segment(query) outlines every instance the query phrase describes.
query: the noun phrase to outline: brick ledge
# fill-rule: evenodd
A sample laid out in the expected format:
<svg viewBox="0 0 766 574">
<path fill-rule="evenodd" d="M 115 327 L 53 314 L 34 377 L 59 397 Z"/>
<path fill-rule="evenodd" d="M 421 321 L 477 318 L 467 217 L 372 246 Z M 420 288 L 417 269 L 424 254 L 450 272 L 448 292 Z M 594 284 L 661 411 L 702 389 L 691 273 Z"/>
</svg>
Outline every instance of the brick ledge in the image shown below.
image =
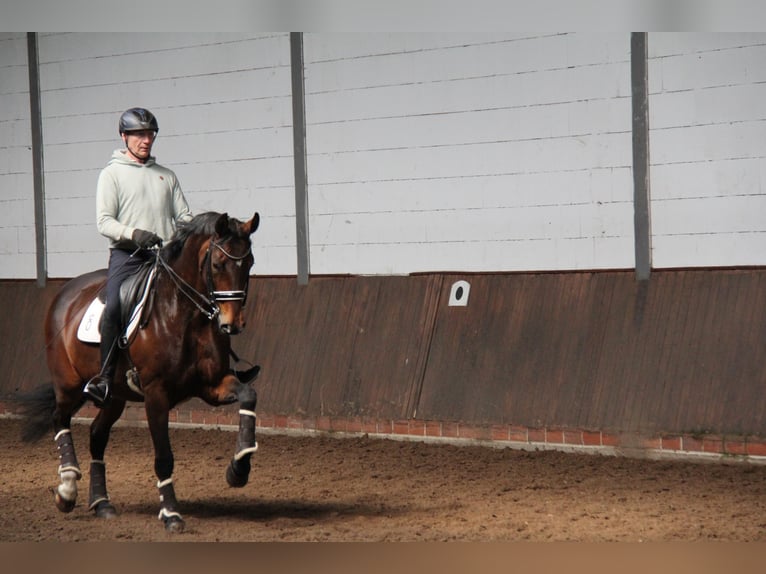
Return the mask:
<svg viewBox="0 0 766 574">
<path fill-rule="evenodd" d="M 654 436 L 644 436 L 634 433 L 613 433 L 596 430 L 544 427 L 537 428 L 510 424 L 483 425 L 455 422 L 414 419 L 398 420 L 383 420 L 355 417 L 306 416 L 302 417 L 259 413 L 257 419 L 258 430 L 276 434 L 332 434 L 338 436 L 359 436 L 368 435 L 399 440 L 415 440 L 427 442 L 477 445 L 528 450 L 549 450 L 623 456 L 634 458 L 666 458 L 723 462 L 746 462 L 766 465 L 766 439 L 753 436 L 726 436 L 707 434 L 660 433 Z M 170 412 L 170 423 L 172 427 L 236 429 L 238 424 L 238 412 L 231 409 L 175 409 Z M 126 409 L 117 425 L 142 426 L 147 424 L 142 406 L 137 405 Z M 86 405 L 79 411 L 75 421 L 79 423 L 89 423 L 98 412 L 94 406 Z M 18 416 L 10 403 L 0 401 L 0 418 Z"/>
</svg>

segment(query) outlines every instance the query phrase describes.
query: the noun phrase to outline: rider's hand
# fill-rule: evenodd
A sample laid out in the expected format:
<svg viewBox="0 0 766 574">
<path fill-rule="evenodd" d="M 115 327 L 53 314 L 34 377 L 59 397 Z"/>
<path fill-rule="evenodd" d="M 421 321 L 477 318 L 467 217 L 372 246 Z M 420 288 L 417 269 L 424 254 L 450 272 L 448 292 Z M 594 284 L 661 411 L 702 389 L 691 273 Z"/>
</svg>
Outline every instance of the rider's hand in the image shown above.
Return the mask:
<svg viewBox="0 0 766 574">
<path fill-rule="evenodd" d="M 162 241 L 161 237 L 152 232 L 140 229 L 135 229 L 131 237 L 134 242 L 140 247 L 146 249 L 156 245 L 160 245 Z"/>
</svg>

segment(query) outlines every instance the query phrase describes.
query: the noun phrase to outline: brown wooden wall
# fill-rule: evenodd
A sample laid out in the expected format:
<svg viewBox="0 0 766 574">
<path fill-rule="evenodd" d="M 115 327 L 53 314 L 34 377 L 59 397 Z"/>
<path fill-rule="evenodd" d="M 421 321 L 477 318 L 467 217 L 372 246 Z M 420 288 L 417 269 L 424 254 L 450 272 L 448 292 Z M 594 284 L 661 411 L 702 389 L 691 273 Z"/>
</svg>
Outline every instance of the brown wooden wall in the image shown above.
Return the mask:
<svg viewBox="0 0 766 574">
<path fill-rule="evenodd" d="M 47 308 L 63 281 L 50 282 L 46 287 L 41 289 L 32 281 L 0 281 L 0 360 L 0 394 L 7 397 L 19 390 L 27 390 L 49 380 L 46 362 L 43 334 L 43 322 Z"/>
<path fill-rule="evenodd" d="M 447 308 L 442 292 L 418 414 L 426 419 L 451 419 L 620 431 L 709 432 L 749 434 L 766 434 L 766 374 L 762 350 L 766 342 L 766 271 L 656 271 L 646 285 L 637 283 L 632 272 L 494 275 L 473 277 L 468 308 Z M 444 277 L 446 286 L 454 277 Z"/>
<path fill-rule="evenodd" d="M 233 344 L 239 355 L 262 365 L 258 411 L 274 415 L 359 417 L 393 420 L 415 417 L 426 420 L 586 429 L 613 431 L 712 433 L 766 436 L 766 373 L 762 351 L 766 342 L 766 269 L 655 271 L 648 283 L 637 283 L 633 271 L 521 274 L 432 274 L 403 277 L 312 277 L 308 286 L 298 286 L 295 278 L 253 278 L 247 312 L 248 328 Z M 46 379 L 41 328 L 44 310 L 61 281 L 40 290 L 32 281 L 0 281 L 4 311 L 0 320 L 0 362 L 3 374 L 0 392 L 4 398 Z M 460 278 L 472 284 L 467 308 L 447 306 L 451 284 Z"/>
</svg>

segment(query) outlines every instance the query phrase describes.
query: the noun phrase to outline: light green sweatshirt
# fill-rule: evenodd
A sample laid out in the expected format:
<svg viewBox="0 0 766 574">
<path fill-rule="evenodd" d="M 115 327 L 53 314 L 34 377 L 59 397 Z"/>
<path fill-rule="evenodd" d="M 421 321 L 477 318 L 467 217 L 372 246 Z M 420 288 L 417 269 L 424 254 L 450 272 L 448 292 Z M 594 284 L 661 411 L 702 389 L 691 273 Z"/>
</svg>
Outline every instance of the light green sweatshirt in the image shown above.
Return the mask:
<svg viewBox="0 0 766 574">
<path fill-rule="evenodd" d="M 110 247 L 136 248 L 131 239 L 133 231 L 139 229 L 154 232 L 166 241 L 172 236 L 177 223 L 190 220 L 192 216 L 175 174 L 170 170 L 156 163 L 152 156 L 143 164 L 130 160 L 124 150 L 115 150 L 107 165 L 101 172 L 98 179 L 96 197 L 97 219 L 97 228 L 100 233 L 110 239 Z"/>
</svg>

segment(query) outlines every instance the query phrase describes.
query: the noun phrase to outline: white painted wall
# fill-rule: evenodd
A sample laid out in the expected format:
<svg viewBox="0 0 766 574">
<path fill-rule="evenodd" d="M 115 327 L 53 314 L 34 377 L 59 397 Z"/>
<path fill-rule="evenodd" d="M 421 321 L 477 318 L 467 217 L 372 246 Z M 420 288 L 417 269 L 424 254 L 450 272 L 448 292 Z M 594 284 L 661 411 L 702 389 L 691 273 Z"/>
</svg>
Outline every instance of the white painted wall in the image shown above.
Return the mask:
<svg viewBox="0 0 766 574">
<path fill-rule="evenodd" d="M 0 278 L 36 277 L 33 177 L 32 168 L 29 80 L 27 62 L 27 41 L 25 33 L 1 33 L 0 38 Z"/>
<path fill-rule="evenodd" d="M 304 35 L 311 256 L 311 273 L 392 274 L 446 270 L 485 271 L 630 268 L 634 265 L 629 34 L 308 34 Z M 296 274 L 289 34 L 40 34 L 49 276 L 68 277 L 106 265 L 107 242 L 95 231 L 95 182 L 113 149 L 121 146 L 116 127 L 120 111 L 139 104 L 156 112 L 162 129 L 154 150 L 160 162 L 176 171 L 194 212 L 212 209 L 245 218 L 257 209 L 263 216 L 255 247 L 258 274 Z M 766 235 L 761 181 L 766 153 L 766 34 L 657 34 L 649 34 L 652 217 L 654 267 L 703 266 L 766 264 Z M 25 33 L 0 34 L 0 278 L 35 278 L 33 187 Z"/>
<path fill-rule="evenodd" d="M 650 140 L 653 247 L 653 265 L 658 267 L 764 265 L 766 259 L 766 34 L 681 34 L 657 33 L 649 35 Z"/>
<path fill-rule="evenodd" d="M 305 35 L 307 139 L 312 273 L 392 274 L 442 270 L 489 271 L 632 267 L 634 258 L 632 224 L 630 38 L 627 34 L 572 34 L 539 36 L 475 34 L 311 34 Z"/>
</svg>

